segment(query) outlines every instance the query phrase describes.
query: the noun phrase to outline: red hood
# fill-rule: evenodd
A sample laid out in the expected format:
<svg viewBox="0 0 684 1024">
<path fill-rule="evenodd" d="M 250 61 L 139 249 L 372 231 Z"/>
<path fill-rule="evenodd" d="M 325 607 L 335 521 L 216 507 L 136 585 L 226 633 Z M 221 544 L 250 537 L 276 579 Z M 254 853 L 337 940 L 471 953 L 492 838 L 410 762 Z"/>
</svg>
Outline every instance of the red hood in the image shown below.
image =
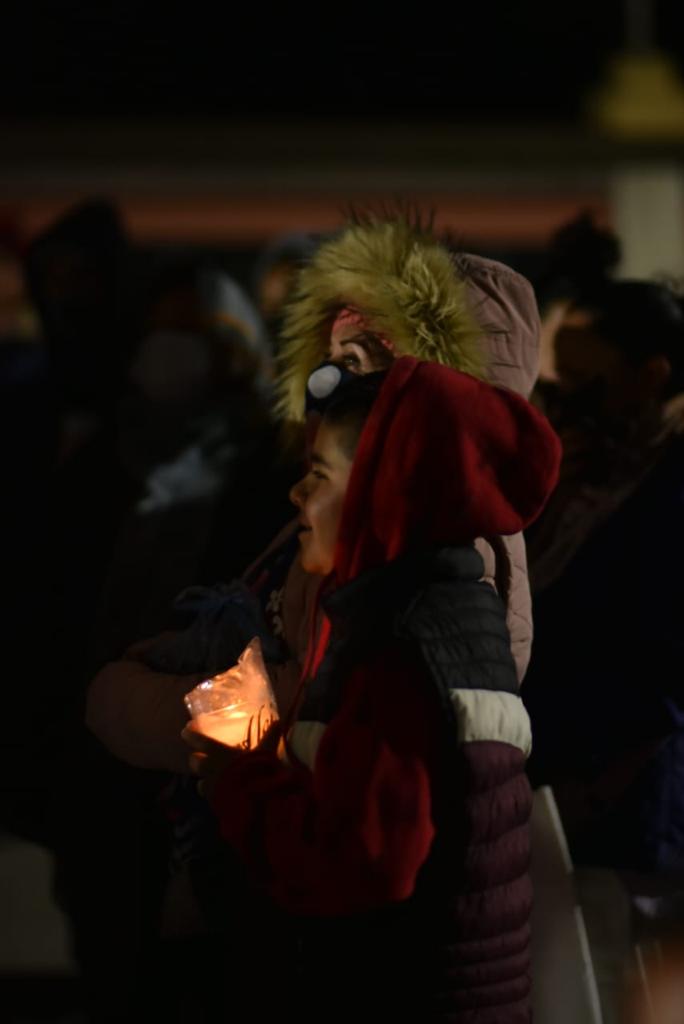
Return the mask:
<svg viewBox="0 0 684 1024">
<path fill-rule="evenodd" d="M 347 492 L 336 553 L 335 572 L 337 585 L 343 585 L 365 570 L 388 562 L 407 552 L 430 546 L 467 544 L 478 538 L 518 533 L 537 517 L 556 483 L 561 450 L 559 440 L 545 418 L 520 395 L 490 385 L 453 369 L 407 356 L 394 361 L 362 432 Z"/>
</svg>

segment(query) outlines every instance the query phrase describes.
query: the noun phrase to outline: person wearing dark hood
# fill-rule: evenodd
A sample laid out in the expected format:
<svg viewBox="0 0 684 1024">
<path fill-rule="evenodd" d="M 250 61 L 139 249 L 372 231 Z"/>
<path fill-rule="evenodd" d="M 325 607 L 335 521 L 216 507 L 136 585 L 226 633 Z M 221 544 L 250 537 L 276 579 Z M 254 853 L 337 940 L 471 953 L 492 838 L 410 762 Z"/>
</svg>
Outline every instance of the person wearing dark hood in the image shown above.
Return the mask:
<svg viewBox="0 0 684 1024">
<path fill-rule="evenodd" d="M 223 836 L 302 938 L 301 972 L 290 991 L 299 1019 L 348 1020 L 352 1018 L 510 1024 L 529 1020 L 529 819 L 532 795 L 523 769 L 530 745 L 529 722 L 520 698 L 501 599 L 482 578 L 484 564 L 473 543 L 479 536 L 514 534 L 537 517 L 554 484 L 560 455 L 558 440 L 543 416 L 521 397 L 445 367 L 400 356 L 386 375 L 362 378 L 341 389 L 325 413 L 314 443 L 310 471 L 290 492 L 299 513 L 299 541 L 304 571 L 323 577 L 321 630 L 312 632 L 300 698 L 276 751 L 272 732 L 253 752 L 234 749 L 206 740 L 192 724 L 185 729 L 194 769 L 203 775 Z"/>
</svg>

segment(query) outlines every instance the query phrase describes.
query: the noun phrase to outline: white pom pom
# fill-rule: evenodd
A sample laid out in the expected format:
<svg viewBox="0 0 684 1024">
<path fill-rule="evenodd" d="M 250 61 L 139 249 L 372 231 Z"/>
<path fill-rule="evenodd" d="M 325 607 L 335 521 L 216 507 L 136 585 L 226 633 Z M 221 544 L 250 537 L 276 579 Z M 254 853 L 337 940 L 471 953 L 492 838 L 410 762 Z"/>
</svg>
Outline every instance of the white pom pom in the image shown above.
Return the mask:
<svg viewBox="0 0 684 1024">
<path fill-rule="evenodd" d="M 333 392 L 340 382 L 342 375 L 340 369 L 336 366 L 332 365 L 328 365 L 319 368 L 312 373 L 308 381 L 308 389 L 312 396 L 317 399 L 321 399 L 327 397 Z"/>
</svg>

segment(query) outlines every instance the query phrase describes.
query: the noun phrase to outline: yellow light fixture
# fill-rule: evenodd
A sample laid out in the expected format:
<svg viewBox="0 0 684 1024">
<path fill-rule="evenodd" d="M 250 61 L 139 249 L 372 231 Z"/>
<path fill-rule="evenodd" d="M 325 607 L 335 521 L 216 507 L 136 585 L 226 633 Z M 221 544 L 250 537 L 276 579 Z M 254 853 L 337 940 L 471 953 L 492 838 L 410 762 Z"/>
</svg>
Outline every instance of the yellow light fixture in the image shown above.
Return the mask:
<svg viewBox="0 0 684 1024">
<path fill-rule="evenodd" d="M 663 141 L 684 140 L 684 86 L 675 63 L 665 54 L 652 48 L 640 52 L 624 51 L 611 60 L 606 81 L 587 101 L 588 113 L 593 123 L 603 134 L 626 140 Z"/>
</svg>

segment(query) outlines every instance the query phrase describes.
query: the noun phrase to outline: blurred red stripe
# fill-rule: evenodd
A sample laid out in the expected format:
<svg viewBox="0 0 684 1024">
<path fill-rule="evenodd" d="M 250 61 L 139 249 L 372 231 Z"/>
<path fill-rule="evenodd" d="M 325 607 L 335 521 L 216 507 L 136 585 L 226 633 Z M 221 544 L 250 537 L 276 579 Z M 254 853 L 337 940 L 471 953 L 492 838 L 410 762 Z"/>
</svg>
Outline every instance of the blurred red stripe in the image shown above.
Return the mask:
<svg viewBox="0 0 684 1024">
<path fill-rule="evenodd" d="M 295 230 L 327 231 L 338 227 L 349 204 L 377 203 L 389 197 L 377 194 L 326 196 L 234 194 L 230 196 L 168 195 L 161 197 L 122 195 L 112 197 L 118 202 L 131 236 L 139 242 L 180 242 L 234 246 L 256 246 L 277 235 Z M 471 194 L 413 194 L 409 198 L 424 210 L 435 209 L 437 228 L 452 230 L 463 242 L 537 247 L 545 243 L 553 229 L 588 207 L 595 211 L 599 220 L 610 222 L 607 199 L 599 193 L 579 192 L 559 195 Z M 33 237 L 74 204 L 87 198 L 87 194 L 74 194 L 28 198 L 0 205 L 0 216 L 12 218 L 24 237 Z"/>
</svg>

